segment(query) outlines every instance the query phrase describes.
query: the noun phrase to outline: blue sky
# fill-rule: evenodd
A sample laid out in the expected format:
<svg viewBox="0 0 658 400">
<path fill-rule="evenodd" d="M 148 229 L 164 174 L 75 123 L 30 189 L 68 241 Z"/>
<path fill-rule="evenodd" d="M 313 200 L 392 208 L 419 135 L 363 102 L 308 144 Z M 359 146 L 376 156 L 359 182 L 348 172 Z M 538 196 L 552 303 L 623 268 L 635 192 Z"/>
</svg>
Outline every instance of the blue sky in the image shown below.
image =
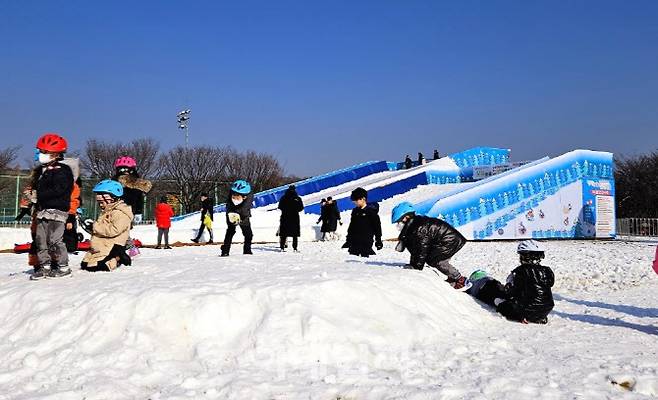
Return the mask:
<svg viewBox="0 0 658 400">
<path fill-rule="evenodd" d="M 1 1 L 0 34 L 3 42 L 0 60 L 0 130 L 4 145 L 23 145 L 23 158 L 28 157 L 40 132 L 57 131 L 70 139 L 73 148 L 80 148 L 87 138 L 127 140 L 136 137 L 154 136 L 167 148 L 184 142 L 174 117 L 181 108 L 192 108 L 191 143 L 223 145 L 272 153 L 280 159 L 288 172 L 300 175 L 319 173 L 368 160 L 395 160 L 422 150 L 427 156 L 436 147 L 444 154 L 480 145 L 511 148 L 514 160 L 534 159 L 582 147 L 631 154 L 658 149 L 658 1 L 457 1 L 453 2 L 431 1 L 184 1 L 101 2 L 79 1 Z"/>
</svg>

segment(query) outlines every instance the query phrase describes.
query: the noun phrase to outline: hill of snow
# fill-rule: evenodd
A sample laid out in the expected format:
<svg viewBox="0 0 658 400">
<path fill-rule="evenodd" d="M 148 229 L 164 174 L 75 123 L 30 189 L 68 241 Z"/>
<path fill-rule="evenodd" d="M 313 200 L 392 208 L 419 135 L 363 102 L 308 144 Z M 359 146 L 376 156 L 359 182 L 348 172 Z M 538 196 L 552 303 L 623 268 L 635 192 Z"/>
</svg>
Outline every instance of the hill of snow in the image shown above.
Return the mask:
<svg viewBox="0 0 658 400">
<path fill-rule="evenodd" d="M 353 258 L 338 248 L 340 243 L 302 243 L 302 253 L 278 253 L 273 245 L 255 245 L 253 256 L 217 257 L 218 246 L 187 247 L 170 250 L 145 249 L 134 265 L 109 273 L 74 272 L 72 277 L 29 282 L 25 255 L 0 254 L 0 399 L 417 399 L 642 398 L 658 395 L 658 297 L 658 278 L 650 268 L 655 243 L 549 241 L 547 263 L 556 272 L 556 307 L 547 326 L 510 323 L 464 294 L 455 291 L 433 270 L 413 271 L 400 269 L 409 256 L 394 252 L 392 243 L 371 259 Z M 501 281 L 516 264 L 515 242 L 469 243 L 452 261 L 465 273 L 484 267 Z M 81 254 L 71 260 L 79 263 Z"/>
</svg>

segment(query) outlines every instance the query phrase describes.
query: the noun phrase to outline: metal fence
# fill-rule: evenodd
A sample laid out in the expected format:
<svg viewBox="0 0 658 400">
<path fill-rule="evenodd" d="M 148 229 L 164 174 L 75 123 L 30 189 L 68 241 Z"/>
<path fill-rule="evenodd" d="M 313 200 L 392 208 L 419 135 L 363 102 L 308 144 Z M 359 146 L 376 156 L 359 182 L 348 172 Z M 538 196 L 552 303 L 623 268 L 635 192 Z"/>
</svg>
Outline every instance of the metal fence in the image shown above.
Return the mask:
<svg viewBox="0 0 658 400">
<path fill-rule="evenodd" d="M 28 226 L 30 221 L 27 217 L 19 221 L 15 221 L 15 217 L 20 211 L 20 203 L 23 189 L 30 183 L 30 176 L 26 174 L 19 174 L 17 175 L 0 175 L 0 226 Z M 143 223 L 151 223 L 154 217 L 153 212 L 160 196 L 172 193 L 170 181 L 153 181 L 154 185 L 154 189 L 145 198 Z M 81 190 L 83 217 L 95 219 L 100 211 L 95 200 L 95 195 L 92 190 L 98 179 L 81 179 L 82 185 Z M 179 203 L 173 204 L 174 211 L 177 215 L 183 213 L 182 208 Z"/>
<path fill-rule="evenodd" d="M 616 225 L 617 235 L 626 236 L 635 236 L 658 237 L 658 219 L 654 218 L 624 218 L 616 220 Z"/>
</svg>

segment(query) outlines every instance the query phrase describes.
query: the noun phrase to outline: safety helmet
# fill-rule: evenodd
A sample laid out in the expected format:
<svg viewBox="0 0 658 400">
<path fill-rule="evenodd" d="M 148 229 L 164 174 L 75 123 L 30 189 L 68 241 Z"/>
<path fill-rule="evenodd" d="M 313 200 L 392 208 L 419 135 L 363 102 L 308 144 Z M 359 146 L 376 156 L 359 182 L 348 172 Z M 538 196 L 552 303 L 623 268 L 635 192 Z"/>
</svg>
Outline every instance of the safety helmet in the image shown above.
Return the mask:
<svg viewBox="0 0 658 400">
<path fill-rule="evenodd" d="M 471 273 L 471 274 L 468 279 L 470 281 L 474 281 L 487 277 L 488 275 L 486 271 L 478 269 Z"/>
<path fill-rule="evenodd" d="M 391 219 L 393 224 L 398 222 L 406 215 L 411 213 L 415 213 L 415 209 L 413 205 L 409 202 L 405 201 L 400 203 L 393 208 L 392 213 Z"/>
<path fill-rule="evenodd" d="M 106 193 L 110 194 L 115 197 L 121 197 L 124 191 L 123 187 L 118 181 L 107 179 L 97 183 L 93 189 L 93 193 Z"/>
<path fill-rule="evenodd" d="M 364 188 L 358 187 L 351 192 L 350 199 L 353 201 L 364 198 L 367 199 L 367 192 Z"/>
<path fill-rule="evenodd" d="M 124 167 L 131 168 L 136 168 L 137 164 L 134 158 L 133 158 L 129 156 L 122 156 L 118 158 L 117 158 L 114 164 L 115 169 L 116 168 Z"/>
<path fill-rule="evenodd" d="M 243 180 L 238 180 L 233 183 L 231 187 L 231 191 L 242 195 L 248 195 L 251 191 L 251 186 L 247 181 Z"/>
<path fill-rule="evenodd" d="M 53 153 L 64 153 L 67 149 L 67 141 L 61 136 L 55 133 L 46 133 L 39 138 L 36 145 L 36 148 L 41 151 Z"/>
<path fill-rule="evenodd" d="M 517 253 L 521 254 L 532 253 L 544 253 L 544 247 L 538 242 L 531 239 L 522 241 L 518 244 Z"/>
</svg>

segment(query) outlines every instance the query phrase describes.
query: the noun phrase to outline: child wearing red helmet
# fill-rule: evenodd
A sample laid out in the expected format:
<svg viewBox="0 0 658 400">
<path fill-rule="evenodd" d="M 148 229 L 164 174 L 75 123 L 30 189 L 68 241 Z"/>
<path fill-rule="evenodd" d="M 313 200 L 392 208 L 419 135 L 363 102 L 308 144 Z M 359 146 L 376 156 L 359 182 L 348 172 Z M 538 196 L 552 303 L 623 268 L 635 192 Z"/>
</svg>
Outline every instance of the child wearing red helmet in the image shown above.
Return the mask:
<svg viewBox="0 0 658 400">
<path fill-rule="evenodd" d="M 70 167 L 62 162 L 67 148 L 67 141 L 58 134 L 46 133 L 38 139 L 36 146 L 39 152 L 38 157 L 39 166 L 35 168 L 36 214 L 36 224 L 35 243 L 37 251 L 37 261 L 31 279 L 36 280 L 46 277 L 56 277 L 68 275 L 72 272 L 68 266 L 68 253 L 63 238 L 65 227 L 67 221 L 74 181 L 73 173 Z M 48 269 L 52 264 L 57 266 Z"/>
</svg>

